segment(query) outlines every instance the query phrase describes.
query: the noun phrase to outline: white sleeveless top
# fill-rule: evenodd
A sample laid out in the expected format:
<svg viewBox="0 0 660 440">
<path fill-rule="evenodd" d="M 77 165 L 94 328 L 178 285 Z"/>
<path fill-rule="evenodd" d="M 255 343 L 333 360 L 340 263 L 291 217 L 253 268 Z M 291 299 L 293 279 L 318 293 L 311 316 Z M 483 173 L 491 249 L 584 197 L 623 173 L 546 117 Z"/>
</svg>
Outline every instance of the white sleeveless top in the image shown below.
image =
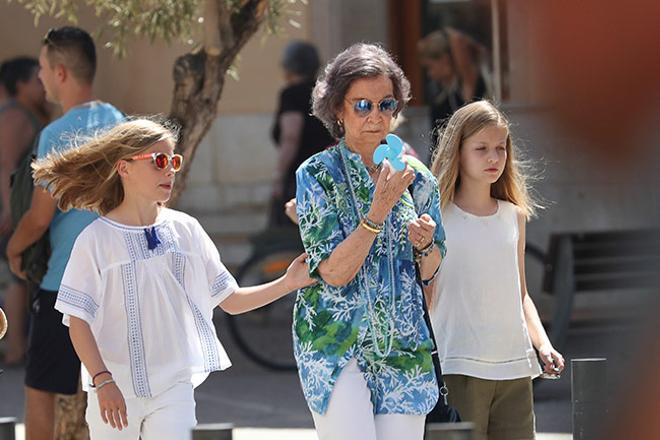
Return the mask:
<svg viewBox="0 0 660 440">
<path fill-rule="evenodd" d="M 516 205 L 498 199 L 498 211 L 491 216 L 477 216 L 464 211 L 451 202 L 442 213 L 443 223 L 446 233 L 447 255 L 442 264 L 436 284 L 437 301 L 431 313 L 431 317 L 441 363 L 443 374 L 459 374 L 493 380 L 503 380 L 537 376 L 541 371 L 536 355 L 531 343 L 523 313 L 517 249 L 519 234 Z"/>
</svg>

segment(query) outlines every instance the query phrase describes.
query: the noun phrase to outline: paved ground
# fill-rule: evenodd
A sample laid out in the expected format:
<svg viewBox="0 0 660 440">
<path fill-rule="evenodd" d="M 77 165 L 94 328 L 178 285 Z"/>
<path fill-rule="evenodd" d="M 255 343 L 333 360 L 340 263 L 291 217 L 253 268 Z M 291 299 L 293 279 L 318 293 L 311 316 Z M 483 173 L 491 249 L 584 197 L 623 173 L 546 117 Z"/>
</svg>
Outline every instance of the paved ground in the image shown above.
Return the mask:
<svg viewBox="0 0 660 440">
<path fill-rule="evenodd" d="M 229 370 L 211 375 L 207 381 L 196 390 L 197 416 L 200 423 L 230 422 L 240 428 L 234 437 L 239 440 L 266 439 L 281 439 L 294 440 L 313 439 L 312 420 L 303 398 L 296 373 L 273 373 L 253 364 L 241 354 L 227 335 L 224 319 L 220 317 L 217 321 L 219 334 L 234 364 Z M 580 328 L 571 331 L 568 346 L 564 353 L 566 358 L 604 356 L 609 359 L 610 377 L 615 378 L 618 372 L 625 370 L 635 348 L 626 337 L 631 334 L 630 327 Z M 571 426 L 570 381 L 570 366 L 559 381 L 540 381 L 535 390 L 535 409 L 537 417 L 537 430 L 541 433 L 555 433 L 564 435 L 546 435 L 538 437 L 543 440 L 570 438 Z M 22 391 L 23 369 L 13 367 L 0 376 L 0 417 L 11 416 L 23 420 L 23 395 Z M 604 393 L 612 388 L 604 384 Z M 267 428 L 281 428 L 278 430 L 267 430 Z"/>
<path fill-rule="evenodd" d="M 282 428 L 278 429 L 256 428 L 239 428 L 232 431 L 233 440 L 316 440 L 317 438 L 313 430 L 300 428 L 298 429 L 286 429 Z M 568 440 L 572 438 L 572 434 L 554 434 L 542 433 L 537 435 L 537 440 Z M 19 425 L 16 430 L 16 440 L 24 440 L 24 430 L 22 425 Z"/>
</svg>

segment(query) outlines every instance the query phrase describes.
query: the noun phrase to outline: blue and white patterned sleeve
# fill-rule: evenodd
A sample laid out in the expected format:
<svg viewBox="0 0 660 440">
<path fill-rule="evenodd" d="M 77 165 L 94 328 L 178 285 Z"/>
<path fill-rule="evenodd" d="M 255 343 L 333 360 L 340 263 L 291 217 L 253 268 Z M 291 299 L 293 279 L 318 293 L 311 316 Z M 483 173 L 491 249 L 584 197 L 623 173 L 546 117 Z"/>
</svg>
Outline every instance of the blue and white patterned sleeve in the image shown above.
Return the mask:
<svg viewBox="0 0 660 440">
<path fill-rule="evenodd" d="M 434 236 L 434 240 L 441 252 L 442 257 L 446 256 L 445 233 L 442 223 L 441 210 L 441 199 L 437 180 L 429 170 L 420 162 L 415 160 L 415 165 L 414 167 L 417 172 L 417 176 L 414 183 L 414 199 L 416 210 L 419 216 L 425 213 L 429 215 L 437 224 Z"/>
<path fill-rule="evenodd" d="M 322 281 L 318 268 L 321 263 L 331 255 L 334 250 L 344 239 L 339 223 L 337 213 L 327 193 L 331 184 L 330 177 L 324 167 L 319 162 L 311 162 L 299 168 L 296 174 L 297 186 L 296 200 L 297 204 L 297 213 L 301 238 L 308 257 L 309 274 L 317 280 Z"/>
<path fill-rule="evenodd" d="M 84 231 L 78 237 L 75 242 L 66 267 L 58 293 L 55 308 L 64 315 L 63 324 L 69 326 L 69 317 L 73 316 L 83 320 L 91 325 L 95 321 L 99 307 L 102 302 L 103 292 L 100 268 L 96 257 L 95 246 L 91 236 Z"/>
<path fill-rule="evenodd" d="M 434 241 L 439 248 L 442 256 L 444 258 L 446 254 L 445 233 L 442 222 L 441 211 L 441 201 L 439 189 L 435 179 L 432 180 L 433 188 L 430 193 L 430 197 L 428 203 L 428 213 L 436 223 L 436 227 L 434 235 Z"/>
</svg>

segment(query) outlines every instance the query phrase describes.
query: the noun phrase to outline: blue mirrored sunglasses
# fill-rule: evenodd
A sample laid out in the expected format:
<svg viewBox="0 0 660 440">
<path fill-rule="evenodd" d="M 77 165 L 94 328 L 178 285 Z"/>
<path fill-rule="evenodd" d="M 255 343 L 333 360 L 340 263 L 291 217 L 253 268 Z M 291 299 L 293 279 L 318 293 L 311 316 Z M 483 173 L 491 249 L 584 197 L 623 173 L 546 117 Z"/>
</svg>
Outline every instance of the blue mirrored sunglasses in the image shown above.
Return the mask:
<svg viewBox="0 0 660 440">
<path fill-rule="evenodd" d="M 354 102 L 353 108 L 355 112 L 358 116 L 365 117 L 370 114 L 373 108 L 374 104 L 373 102 L 367 99 L 361 99 Z M 398 101 L 393 98 L 385 98 L 378 103 L 378 109 L 381 113 L 392 114 L 397 110 L 398 106 Z"/>
</svg>

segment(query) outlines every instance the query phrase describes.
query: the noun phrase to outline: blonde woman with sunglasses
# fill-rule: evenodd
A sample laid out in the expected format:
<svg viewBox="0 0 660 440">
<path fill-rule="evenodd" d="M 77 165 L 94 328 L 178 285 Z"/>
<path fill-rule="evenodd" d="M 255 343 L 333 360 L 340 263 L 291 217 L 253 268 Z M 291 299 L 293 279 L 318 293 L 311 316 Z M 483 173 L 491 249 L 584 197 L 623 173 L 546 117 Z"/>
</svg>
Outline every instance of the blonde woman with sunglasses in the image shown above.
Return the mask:
<svg viewBox="0 0 660 440">
<path fill-rule="evenodd" d="M 100 216 L 82 231 L 75 243 L 65 271 L 55 306 L 64 316 L 74 347 L 82 362 L 82 384 L 88 395 L 87 421 L 93 439 L 187 439 L 196 422 L 193 389 L 212 372 L 230 367 L 230 362 L 216 335 L 212 321 L 213 309 L 217 306 L 232 314 L 241 313 L 260 307 L 312 282 L 307 273 L 304 254 L 296 259 L 283 277 L 265 285 L 241 288 L 224 266 L 217 249 L 198 221 L 186 214 L 165 207 L 184 158 L 174 152 L 177 134 L 162 125 L 146 119 L 136 119 L 122 124 L 78 147 L 46 157 L 33 165 L 35 179 L 50 190 L 62 210 L 83 209 L 97 212 Z"/>
</svg>

